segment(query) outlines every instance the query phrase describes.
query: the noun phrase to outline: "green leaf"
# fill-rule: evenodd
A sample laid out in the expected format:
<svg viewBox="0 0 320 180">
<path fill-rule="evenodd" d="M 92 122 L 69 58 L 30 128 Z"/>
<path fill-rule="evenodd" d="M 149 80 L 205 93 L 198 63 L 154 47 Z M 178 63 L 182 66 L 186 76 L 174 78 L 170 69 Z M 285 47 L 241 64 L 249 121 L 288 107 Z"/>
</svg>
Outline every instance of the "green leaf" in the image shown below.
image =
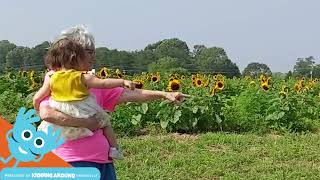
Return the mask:
<svg viewBox="0 0 320 180">
<path fill-rule="evenodd" d="M 277 120 L 282 118 L 285 114 L 286 113 L 282 111 L 278 114 L 277 119 Z"/>
<path fill-rule="evenodd" d="M 181 110 L 177 110 L 179 111 L 175 111 L 174 118 L 173 119 L 173 123 L 175 123 L 179 121 L 181 114 L 182 116 Z"/>
<path fill-rule="evenodd" d="M 142 113 L 145 114 L 147 113 L 148 109 L 148 104 L 146 103 L 142 103 Z"/>
<path fill-rule="evenodd" d="M 161 119 L 160 124 L 163 129 L 167 129 L 166 128 L 168 125 L 169 121 L 167 120 L 162 120 Z"/>
<path fill-rule="evenodd" d="M 168 103 L 166 101 L 162 101 L 159 105 L 159 107 L 162 107 L 166 104 Z"/>
<path fill-rule="evenodd" d="M 288 111 L 290 110 L 289 106 L 287 105 L 285 106 L 284 106 L 283 110 Z"/>
<path fill-rule="evenodd" d="M 198 118 L 194 118 L 194 123 L 193 121 L 192 125 L 194 128 L 197 124 L 198 120 Z"/>
<path fill-rule="evenodd" d="M 192 109 L 192 111 L 195 115 L 196 114 L 198 110 L 198 106 L 194 106 Z"/>
<path fill-rule="evenodd" d="M 159 118 L 160 114 L 161 116 L 162 111 L 161 110 L 157 112 L 159 113 L 156 114 L 156 118 Z"/>
<path fill-rule="evenodd" d="M 218 114 L 215 114 L 216 120 L 217 123 L 220 124 L 221 124 L 222 120 Z"/>
<path fill-rule="evenodd" d="M 136 115 L 133 115 L 131 120 L 132 124 L 136 125 L 140 122 L 142 115 L 140 114 Z"/>
</svg>

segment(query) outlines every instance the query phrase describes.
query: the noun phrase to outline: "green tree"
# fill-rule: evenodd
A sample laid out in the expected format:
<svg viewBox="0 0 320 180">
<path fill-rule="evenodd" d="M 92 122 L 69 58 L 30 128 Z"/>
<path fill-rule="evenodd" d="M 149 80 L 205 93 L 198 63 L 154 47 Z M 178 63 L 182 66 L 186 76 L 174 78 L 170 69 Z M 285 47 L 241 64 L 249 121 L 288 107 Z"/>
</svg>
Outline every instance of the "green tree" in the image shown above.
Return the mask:
<svg viewBox="0 0 320 180">
<path fill-rule="evenodd" d="M 240 76 L 240 72 L 238 66 L 229 59 L 224 49 L 223 48 L 215 47 L 209 48 L 201 47 L 201 48 L 197 54 L 195 59 L 195 63 L 197 66 L 197 70 L 201 72 L 218 74 L 219 73 L 229 77 L 238 76 Z"/>
<path fill-rule="evenodd" d="M 196 57 L 200 54 L 201 50 L 207 48 L 203 45 L 194 45 L 193 53 L 192 54 L 194 58 L 198 58 Z"/>
<path fill-rule="evenodd" d="M 134 62 L 132 66 L 132 68 L 136 70 L 136 72 L 140 72 L 147 71 L 148 69 L 148 65 L 156 61 L 156 59 L 155 55 L 152 50 L 148 49 L 140 51 L 137 51 L 133 53 L 134 57 Z"/>
<path fill-rule="evenodd" d="M 23 69 L 24 69 L 31 60 L 31 49 L 26 47 L 18 46 L 7 54 L 6 59 L 6 68 Z"/>
<path fill-rule="evenodd" d="M 38 45 L 31 49 L 31 57 L 30 62 L 26 63 L 25 62 L 26 69 L 32 69 L 41 70 L 45 68 L 44 59 L 45 54 L 46 56 L 47 50 L 50 46 L 50 43 L 47 41 L 44 42 Z"/>
<path fill-rule="evenodd" d="M 109 49 L 105 47 L 99 47 L 101 48 L 96 48 L 96 63 L 95 68 L 98 68 L 99 69 L 103 67 L 110 67 L 111 65 L 109 61 L 108 63 L 108 55 Z"/>
<path fill-rule="evenodd" d="M 9 52 L 15 48 L 16 48 L 16 45 L 12 43 L 11 43 L 7 40 L 3 40 L 1 41 L 0 42 L 0 73 L 3 72 L 3 71 L 5 67 L 6 61 L 6 57 Z"/>
<path fill-rule="evenodd" d="M 250 62 L 244 70 L 243 73 L 244 76 L 248 76 L 257 77 L 261 75 L 262 74 L 264 74 L 270 76 L 272 74 L 270 68 L 265 64 L 256 62 L 252 62 L 251 64 Z"/>
<path fill-rule="evenodd" d="M 310 56 L 306 58 L 298 58 L 294 67 L 294 74 L 295 76 L 299 76 L 310 77 L 311 72 L 313 67 L 315 63 L 315 60 L 313 56 Z"/>
<path fill-rule="evenodd" d="M 175 71 L 178 67 L 180 71 L 183 69 L 181 67 L 179 68 L 179 62 L 178 62 L 177 58 L 168 57 L 165 57 L 161 58 L 157 61 L 150 64 L 148 67 L 149 72 L 159 72 L 163 73 Z"/>
<path fill-rule="evenodd" d="M 187 46 L 186 42 L 183 41 L 178 39 L 179 38 L 173 38 L 171 39 L 165 39 L 161 41 L 159 41 L 153 44 L 149 45 L 144 49 L 146 50 L 150 50 L 155 53 L 154 54 L 157 60 L 158 59 L 168 57 L 176 58 L 179 63 L 180 63 L 180 67 L 188 68 L 189 67 L 191 62 L 191 58 L 188 46 Z"/>
</svg>

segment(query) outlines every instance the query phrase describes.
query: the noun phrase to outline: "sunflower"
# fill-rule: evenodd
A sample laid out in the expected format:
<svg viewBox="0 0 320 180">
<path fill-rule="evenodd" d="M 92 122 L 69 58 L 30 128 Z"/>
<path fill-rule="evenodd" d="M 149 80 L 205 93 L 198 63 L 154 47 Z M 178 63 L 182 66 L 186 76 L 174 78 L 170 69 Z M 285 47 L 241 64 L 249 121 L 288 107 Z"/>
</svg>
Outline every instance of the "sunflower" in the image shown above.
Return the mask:
<svg viewBox="0 0 320 180">
<path fill-rule="evenodd" d="M 197 77 L 195 74 L 192 74 L 192 81 L 195 81 Z"/>
<path fill-rule="evenodd" d="M 279 92 L 280 96 L 283 96 L 281 97 L 286 98 L 288 94 L 289 90 L 289 88 L 284 85 L 282 85 L 280 93 Z"/>
<path fill-rule="evenodd" d="M 204 82 L 204 87 L 208 87 L 210 82 L 209 78 L 208 80 L 207 78 Z"/>
<path fill-rule="evenodd" d="M 121 79 L 125 77 L 124 76 L 122 72 L 120 71 L 122 70 L 116 69 L 116 73 L 117 77 Z"/>
<path fill-rule="evenodd" d="M 269 84 L 267 83 L 269 82 L 265 82 L 261 84 L 262 89 L 265 89 L 263 90 L 268 91 L 270 88 Z"/>
<path fill-rule="evenodd" d="M 224 86 L 224 81 L 220 81 L 220 80 L 216 82 L 215 89 L 220 90 L 220 91 L 223 90 Z"/>
<path fill-rule="evenodd" d="M 279 93 L 282 98 L 286 98 L 287 96 L 287 92 L 282 91 Z"/>
<path fill-rule="evenodd" d="M 316 81 L 314 80 L 309 80 L 308 85 L 311 89 L 312 88 L 315 87 L 316 83 Z"/>
<path fill-rule="evenodd" d="M 177 79 L 173 79 L 171 82 L 170 80 L 167 88 L 169 92 L 176 91 L 180 89 L 181 87 L 181 82 Z"/>
<path fill-rule="evenodd" d="M 219 80 L 217 81 L 221 80 L 220 81 L 224 80 L 224 76 L 222 74 L 218 74 L 213 77 L 214 80 Z"/>
<path fill-rule="evenodd" d="M 160 74 L 158 71 L 156 74 L 152 74 L 151 77 L 151 81 L 154 83 L 158 83 L 160 80 Z"/>
<path fill-rule="evenodd" d="M 101 68 L 101 70 L 99 72 L 98 76 L 101 78 L 107 78 L 109 74 L 108 73 L 108 69 L 105 67 Z"/>
<path fill-rule="evenodd" d="M 196 87 L 200 87 L 204 85 L 204 83 L 202 79 L 198 77 L 197 77 L 195 81 L 195 83 Z"/>
<path fill-rule="evenodd" d="M 294 90 L 297 92 L 300 92 L 302 88 L 302 85 L 300 83 L 296 83 L 294 86 Z"/>
<path fill-rule="evenodd" d="M 259 77 L 259 79 L 261 82 L 265 82 L 266 78 L 265 75 L 261 74 Z"/>
<path fill-rule="evenodd" d="M 243 78 L 246 80 L 251 80 L 251 77 L 247 75 Z"/>
<path fill-rule="evenodd" d="M 213 78 L 215 80 L 217 80 L 217 75 L 214 75 Z"/>
<path fill-rule="evenodd" d="M 30 89 L 31 88 L 33 90 L 37 89 L 39 87 L 39 83 L 35 82 L 32 78 L 31 83 Z"/>
<path fill-rule="evenodd" d="M 22 77 L 23 77 L 27 76 L 27 72 L 25 71 L 19 71 L 19 75 Z"/>
<path fill-rule="evenodd" d="M 137 83 L 135 86 L 135 88 L 140 89 L 142 89 L 144 84 L 145 83 L 141 80 L 133 80 L 133 82 Z"/>
<path fill-rule="evenodd" d="M 249 85 L 252 86 L 253 86 L 257 83 L 254 81 L 250 81 Z"/>
<path fill-rule="evenodd" d="M 214 96 L 215 95 L 217 91 L 215 87 L 216 86 L 212 86 L 210 93 L 211 96 Z"/>
</svg>

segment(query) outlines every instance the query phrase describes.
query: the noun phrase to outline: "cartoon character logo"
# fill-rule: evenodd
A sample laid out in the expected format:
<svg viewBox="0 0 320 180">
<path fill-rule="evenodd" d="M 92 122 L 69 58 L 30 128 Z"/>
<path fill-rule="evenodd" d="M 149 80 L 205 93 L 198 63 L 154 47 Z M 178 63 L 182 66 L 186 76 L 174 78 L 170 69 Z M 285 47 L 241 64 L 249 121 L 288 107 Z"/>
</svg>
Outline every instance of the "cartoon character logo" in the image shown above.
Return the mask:
<svg viewBox="0 0 320 180">
<path fill-rule="evenodd" d="M 65 141 L 61 138 L 59 138 L 60 134 L 60 130 L 53 131 L 53 127 L 51 126 L 48 127 L 48 132 L 46 133 L 42 131 L 37 131 L 35 125 L 34 127 L 32 123 L 40 121 L 40 117 L 34 116 L 36 112 L 34 109 L 31 109 L 26 112 L 26 108 L 22 107 L 17 114 L 15 123 L 12 129 L 7 132 L 6 137 L 8 142 L 9 150 L 11 154 L 7 159 L 0 158 L 1 161 L 5 164 L 14 158 L 16 159 L 15 167 L 21 162 L 27 162 L 31 161 L 38 162 L 43 158 L 45 154 L 56 148 L 61 145 Z"/>
</svg>

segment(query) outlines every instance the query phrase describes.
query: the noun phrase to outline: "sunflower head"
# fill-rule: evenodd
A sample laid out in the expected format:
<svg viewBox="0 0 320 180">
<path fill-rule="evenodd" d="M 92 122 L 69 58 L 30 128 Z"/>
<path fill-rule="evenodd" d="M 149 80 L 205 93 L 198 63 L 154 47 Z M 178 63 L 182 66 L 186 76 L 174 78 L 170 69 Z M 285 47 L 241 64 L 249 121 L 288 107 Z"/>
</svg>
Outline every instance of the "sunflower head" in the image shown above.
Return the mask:
<svg viewBox="0 0 320 180">
<path fill-rule="evenodd" d="M 216 80 L 218 79 L 216 74 L 215 76 L 214 74 L 213 79 Z"/>
<path fill-rule="evenodd" d="M 156 83 L 158 83 L 160 80 L 160 73 L 156 72 L 158 73 L 151 74 L 151 79 L 150 77 L 151 81 L 151 82 Z"/>
<path fill-rule="evenodd" d="M 282 85 L 281 90 L 283 92 L 289 92 L 289 87 L 288 87 L 284 85 Z"/>
<path fill-rule="evenodd" d="M 181 82 L 177 79 L 173 79 L 171 82 L 170 80 L 167 88 L 169 92 L 170 90 L 170 92 L 179 90 L 181 87 Z"/>
<path fill-rule="evenodd" d="M 243 78 L 246 80 L 251 80 L 251 77 L 247 75 Z"/>
<path fill-rule="evenodd" d="M 300 92 L 302 87 L 300 83 L 296 83 L 294 86 L 294 90 L 297 92 Z"/>
<path fill-rule="evenodd" d="M 266 91 L 268 91 L 270 88 L 269 84 L 266 82 L 265 82 L 261 84 L 262 89 Z"/>
<path fill-rule="evenodd" d="M 125 77 L 124 76 L 121 70 L 120 69 L 116 69 L 116 73 L 117 77 L 121 79 Z"/>
<path fill-rule="evenodd" d="M 250 81 L 249 85 L 252 86 L 253 86 L 257 83 L 254 81 Z"/>
<path fill-rule="evenodd" d="M 264 82 L 266 79 L 265 75 L 261 74 L 259 77 L 259 80 L 262 82 Z"/>
<path fill-rule="evenodd" d="M 197 77 L 195 81 L 195 83 L 196 87 L 200 87 L 204 85 L 204 84 L 203 80 L 199 77 Z"/>
<path fill-rule="evenodd" d="M 287 92 L 282 91 L 279 93 L 282 98 L 286 98 L 288 94 Z"/>
<path fill-rule="evenodd" d="M 140 89 L 142 89 L 144 84 L 145 83 L 141 80 L 133 80 L 133 82 L 137 83 L 135 86 L 135 88 Z"/>
<path fill-rule="evenodd" d="M 195 74 L 192 74 L 192 81 L 195 81 L 197 77 Z"/>
<path fill-rule="evenodd" d="M 102 69 L 100 70 L 98 75 L 100 78 L 104 78 L 108 77 L 108 69 L 106 67 L 102 67 L 104 68 L 100 68 Z"/>
<path fill-rule="evenodd" d="M 223 90 L 224 86 L 224 81 L 217 81 L 215 87 L 215 89 L 219 90 Z"/>
<path fill-rule="evenodd" d="M 217 74 L 216 76 L 216 80 L 221 81 L 225 80 L 224 79 L 224 76 L 221 74 Z"/>
</svg>

